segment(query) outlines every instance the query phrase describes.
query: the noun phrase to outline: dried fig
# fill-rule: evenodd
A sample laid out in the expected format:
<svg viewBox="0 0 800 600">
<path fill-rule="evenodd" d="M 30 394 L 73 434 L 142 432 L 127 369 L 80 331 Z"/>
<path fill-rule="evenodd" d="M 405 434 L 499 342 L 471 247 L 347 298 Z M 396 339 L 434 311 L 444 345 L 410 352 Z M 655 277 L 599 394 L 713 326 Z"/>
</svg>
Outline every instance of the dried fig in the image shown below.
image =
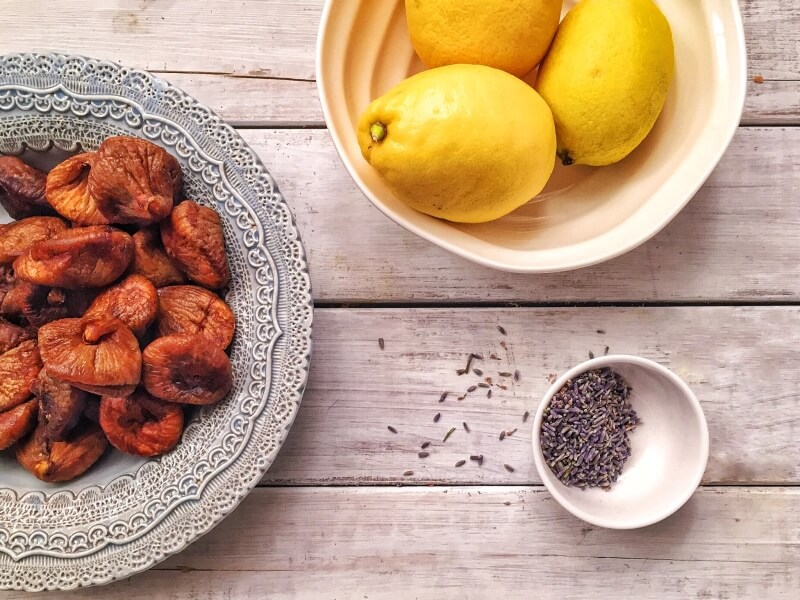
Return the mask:
<svg viewBox="0 0 800 600">
<path fill-rule="evenodd" d="M 108 217 L 102 213 L 96 201 L 89 191 L 88 186 L 89 174 L 94 164 L 96 153 L 84 153 L 72 157 L 61 163 L 51 170 L 47 177 L 46 193 L 48 202 L 58 213 L 67 219 L 81 226 L 106 225 L 110 223 Z"/>
<path fill-rule="evenodd" d="M 39 170 L 26 164 L 17 157 L 7 156 L 0 156 L 0 203 L 13 219 L 23 219 L 28 217 L 55 214 L 45 197 L 45 190 L 46 174 Z"/>
<path fill-rule="evenodd" d="M 79 421 L 84 409 L 88 394 L 76 388 L 65 382 L 58 381 L 47 374 L 46 370 L 42 369 L 31 388 L 33 393 L 40 400 L 39 421 L 44 429 L 44 434 L 47 441 L 63 441 Z"/>
<path fill-rule="evenodd" d="M 182 407 L 156 399 L 140 389 L 131 396 L 125 397 L 103 397 L 100 403 L 100 424 L 110 443 L 120 451 L 139 456 L 151 457 L 160 455 L 172 449 L 180 440 L 183 429 L 184 417 Z"/>
<path fill-rule="evenodd" d="M 8 410 L 22 403 L 31 396 L 31 386 L 42 367 L 39 351 L 34 340 L 27 340 L 0 356 L 0 412 Z"/>
<path fill-rule="evenodd" d="M 222 399 L 232 388 L 232 370 L 230 360 L 223 350 L 200 336 L 177 334 L 155 339 L 143 352 L 143 370 L 142 381 L 146 390 L 155 397 L 165 401 L 197 405 L 212 404 Z"/>
<path fill-rule="evenodd" d="M 95 318 L 75 319 L 64 319 L 50 323 L 39 329 L 38 339 L 41 355 L 48 375 L 91 393 L 126 396 L 133 392 L 141 377 L 141 354 L 138 341 L 130 329 L 117 319 L 108 316 Z"/>
<path fill-rule="evenodd" d="M 177 160 L 162 148 L 145 140 L 131 137 L 113 137 L 105 140 L 98 150 L 96 160 L 89 175 L 89 189 L 104 214 L 110 215 L 113 223 L 127 223 L 146 224 L 160 221 L 168 216 L 172 210 L 174 197 L 180 189 L 182 178 L 181 170 Z"/>
<path fill-rule="evenodd" d="M 99 404 L 100 398 L 95 395 L 90 395 L 87 399 L 84 410 L 84 416 L 89 420 L 95 423 L 99 423 Z"/>
<path fill-rule="evenodd" d="M 10 318 L 17 318 L 22 317 L 34 327 L 39 327 L 49 322 L 70 316 L 66 293 L 63 289 L 39 286 L 20 280 L 7 294 L 0 305 L 0 313 Z"/>
<path fill-rule="evenodd" d="M 125 232 L 106 226 L 93 226 L 66 230 L 48 240 L 37 242 L 24 254 L 15 260 L 14 267 L 17 278 L 39 285 L 72 289 L 84 287 L 102 287 L 111 283 L 117 279 L 125 272 L 133 257 L 133 243 L 131 237 Z"/>
<path fill-rule="evenodd" d="M 219 215 L 211 208 L 203 207 L 188 199 L 176 206 L 169 218 L 163 221 L 161 225 L 162 240 L 167 254 L 191 280 L 203 286 L 214 289 L 222 288 L 228 284 L 230 276 L 229 269 L 224 243 L 224 236 Z"/>
<path fill-rule="evenodd" d="M 212 292 L 200 287 L 187 285 L 166 287 L 158 290 L 159 304 L 158 309 L 157 332 L 158 336 L 165 336 L 177 333 L 200 335 L 225 350 L 233 339 L 235 324 L 235 317 L 228 304 Z"/>
<path fill-rule="evenodd" d="M 39 407 L 39 403 L 37 399 L 32 399 L 10 410 L 0 413 L 0 450 L 5 450 L 21 439 L 36 426 L 36 417 Z"/>
<path fill-rule="evenodd" d="M 15 348 L 21 343 L 35 338 L 35 333 L 29 329 L 18 326 L 4 319 L 0 318 L 0 355 L 1 355 Z"/>
<path fill-rule="evenodd" d="M 68 481 L 81 475 L 86 471 L 100 458 L 107 448 L 108 443 L 103 432 L 97 424 L 87 422 L 78 427 L 68 440 L 48 443 L 44 435 L 44 430 L 40 425 L 26 442 L 18 448 L 16 457 L 19 463 L 39 479 L 51 483 Z"/>
<path fill-rule="evenodd" d="M 158 230 L 154 228 L 145 228 L 133 234 L 134 250 L 134 257 L 129 272 L 147 277 L 157 289 L 169 285 L 184 283 L 185 279 L 182 273 L 167 255 L 164 250 Z"/>
<path fill-rule="evenodd" d="M 152 283 L 146 278 L 140 275 L 130 275 L 119 283 L 101 293 L 95 300 L 83 316 L 87 318 L 94 317 L 111 316 L 120 320 L 133 331 L 135 335 L 142 336 L 149 325 L 155 320 L 159 304 L 158 292 Z"/>
<path fill-rule="evenodd" d="M 8 224 L 0 233 L 0 263 L 11 263 L 19 256 L 29 249 L 34 243 L 51 238 L 55 234 L 68 229 L 68 224 L 60 218 L 54 217 L 31 217 Z"/>
<path fill-rule="evenodd" d="M 1 305 L 7 293 L 14 287 L 16 280 L 12 266 L 0 264 L 0 305 Z"/>
</svg>

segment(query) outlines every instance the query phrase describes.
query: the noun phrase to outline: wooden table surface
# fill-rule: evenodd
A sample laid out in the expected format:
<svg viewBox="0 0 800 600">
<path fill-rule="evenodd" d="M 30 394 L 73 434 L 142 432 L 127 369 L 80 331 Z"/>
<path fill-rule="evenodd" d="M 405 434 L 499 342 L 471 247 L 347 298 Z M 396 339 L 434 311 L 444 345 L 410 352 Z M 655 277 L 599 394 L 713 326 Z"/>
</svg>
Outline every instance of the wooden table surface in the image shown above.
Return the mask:
<svg viewBox="0 0 800 600">
<path fill-rule="evenodd" d="M 146 573 L 112 585 L 62 596 L 109 600 L 312 598 L 582 598 L 592 595 L 640 598 L 790 598 L 800 589 L 800 207 L 800 16 L 796 1 L 741 0 L 752 76 L 742 125 L 720 166 L 686 209 L 657 238 L 617 260 L 576 272 L 535 277 L 501 273 L 461 260 L 397 227 L 372 207 L 347 175 L 325 129 L 314 80 L 315 41 L 323 0 L 5 0 L 0 18 L 0 51 L 56 51 L 89 55 L 155 71 L 220 112 L 259 153 L 294 209 L 308 251 L 316 303 L 314 357 L 309 387 L 286 446 L 262 483 L 228 519 L 194 545 Z M 534 411 L 552 373 L 558 373 L 608 346 L 612 352 L 640 354 L 674 369 L 691 384 L 704 406 L 711 434 L 711 456 L 701 489 L 679 513 L 658 525 L 639 531 L 615 532 L 586 525 L 562 510 L 542 487 L 532 462 L 530 421 L 521 422 L 524 411 Z M 522 377 L 488 399 L 476 393 L 438 403 L 442 390 L 463 391 L 469 383 L 454 373 L 470 351 L 499 356 L 481 367 L 489 374 L 519 369 Z M 453 465 L 471 454 L 484 454 L 484 464 Z M 429 459 L 416 457 L 423 441 L 431 441 Z M 59 597 L 5 593 L 2 598 Z M 515 429 L 517 433 L 500 442 L 498 432 Z M 457 430 L 445 444 L 441 439 L 451 426 Z"/>
</svg>

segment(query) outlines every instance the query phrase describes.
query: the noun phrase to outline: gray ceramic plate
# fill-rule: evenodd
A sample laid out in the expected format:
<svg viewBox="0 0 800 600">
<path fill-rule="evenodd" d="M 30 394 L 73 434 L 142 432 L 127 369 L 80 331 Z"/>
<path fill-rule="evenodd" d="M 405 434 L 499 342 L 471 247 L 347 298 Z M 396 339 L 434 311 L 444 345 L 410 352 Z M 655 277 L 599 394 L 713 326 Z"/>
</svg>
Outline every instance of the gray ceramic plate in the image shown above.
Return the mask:
<svg viewBox="0 0 800 600">
<path fill-rule="evenodd" d="M 106 137 L 123 134 L 139 136 L 162 146 L 179 159 L 185 176 L 185 195 L 217 210 L 222 216 L 233 283 L 227 297 L 237 317 L 237 331 L 231 352 L 235 379 L 232 393 L 217 405 L 198 411 L 175 450 L 156 460 L 137 459 L 111 451 L 83 477 L 62 485 L 43 484 L 24 471 L 8 453 L 0 456 L 0 589 L 65 589 L 106 583 L 146 569 L 182 549 L 208 531 L 235 508 L 271 465 L 298 411 L 309 368 L 313 308 L 305 253 L 290 209 L 258 157 L 229 125 L 183 92 L 149 74 L 102 61 L 73 56 L 24 54 L 0 57 L 0 154 L 15 154 L 46 169 L 73 152 L 95 149 Z M 0 222 L 9 220 L 0 208 Z"/>
</svg>

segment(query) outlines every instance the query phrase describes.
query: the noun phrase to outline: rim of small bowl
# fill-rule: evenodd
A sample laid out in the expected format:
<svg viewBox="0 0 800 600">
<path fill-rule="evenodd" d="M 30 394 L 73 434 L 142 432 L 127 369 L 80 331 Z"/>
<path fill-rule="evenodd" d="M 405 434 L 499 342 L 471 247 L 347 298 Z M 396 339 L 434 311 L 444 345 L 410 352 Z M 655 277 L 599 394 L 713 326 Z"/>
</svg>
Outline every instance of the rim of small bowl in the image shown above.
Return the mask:
<svg viewBox="0 0 800 600">
<path fill-rule="evenodd" d="M 562 507 L 577 517 L 591 524 L 610 529 L 635 529 L 649 526 L 661 521 L 678 511 L 691 497 L 699 486 L 707 466 L 709 454 L 709 433 L 706 419 L 699 401 L 696 396 L 686 383 L 672 371 L 660 364 L 648 359 L 632 355 L 609 355 L 585 361 L 573 367 L 558 378 L 549 388 L 537 409 L 533 424 L 532 441 L 535 466 L 546 488 Z M 560 487 L 564 485 L 555 480 L 549 466 L 545 463 L 540 444 L 540 432 L 545 408 L 549 405 L 554 395 L 565 385 L 568 380 L 587 371 L 604 367 L 612 367 L 619 364 L 626 364 L 655 371 L 662 375 L 675 386 L 689 403 L 700 426 L 702 459 L 697 466 L 697 471 L 691 485 L 664 511 L 636 521 L 616 521 L 600 518 L 579 508 L 563 495 Z"/>
<path fill-rule="evenodd" d="M 728 149 L 738 129 L 745 106 L 747 89 L 747 54 L 744 27 L 738 0 L 720 0 L 731 8 L 737 52 L 734 63 L 738 70 L 737 76 L 731 79 L 732 90 L 735 100 L 735 108 L 723 126 L 717 149 L 710 155 L 714 157 L 701 172 L 694 183 L 690 184 L 679 194 L 680 198 L 671 208 L 651 223 L 641 234 L 610 250 L 589 256 L 564 258 L 549 261 L 522 264 L 495 258 L 453 242 L 411 221 L 390 208 L 362 179 L 345 151 L 339 132 L 332 124 L 330 102 L 328 95 L 327 71 L 324 67 L 324 50 L 332 6 L 335 0 L 325 0 L 317 36 L 315 54 L 315 65 L 317 76 L 317 86 L 322 111 L 337 152 L 348 173 L 364 196 L 382 213 L 397 224 L 421 238 L 450 252 L 480 265 L 502 271 L 526 274 L 566 272 L 589 267 L 615 259 L 637 248 L 650 240 L 663 230 L 686 206 L 695 196 L 717 167 Z"/>
</svg>

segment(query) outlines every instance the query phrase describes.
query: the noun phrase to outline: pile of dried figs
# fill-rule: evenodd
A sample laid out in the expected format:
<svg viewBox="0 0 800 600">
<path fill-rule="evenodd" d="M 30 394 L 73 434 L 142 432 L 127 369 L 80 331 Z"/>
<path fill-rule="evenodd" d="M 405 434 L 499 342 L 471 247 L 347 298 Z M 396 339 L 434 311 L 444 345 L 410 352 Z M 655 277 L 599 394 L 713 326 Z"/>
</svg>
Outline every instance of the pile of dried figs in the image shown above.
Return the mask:
<svg viewBox="0 0 800 600">
<path fill-rule="evenodd" d="M 103 455 L 109 443 L 122 452 L 151 458 L 171 450 L 182 438 L 186 406 L 218 403 L 232 388 L 232 368 L 226 350 L 233 340 L 235 320 L 232 310 L 218 294 L 228 285 L 230 276 L 220 217 L 215 211 L 188 200 L 181 201 L 182 173 L 177 160 L 157 145 L 132 137 L 111 137 L 98 150 L 71 157 L 45 174 L 15 157 L 0 156 L 0 202 L 15 222 L 0 225 L 0 450 L 14 448 L 18 462 L 42 481 L 63 482 L 81 475 Z"/>
</svg>

